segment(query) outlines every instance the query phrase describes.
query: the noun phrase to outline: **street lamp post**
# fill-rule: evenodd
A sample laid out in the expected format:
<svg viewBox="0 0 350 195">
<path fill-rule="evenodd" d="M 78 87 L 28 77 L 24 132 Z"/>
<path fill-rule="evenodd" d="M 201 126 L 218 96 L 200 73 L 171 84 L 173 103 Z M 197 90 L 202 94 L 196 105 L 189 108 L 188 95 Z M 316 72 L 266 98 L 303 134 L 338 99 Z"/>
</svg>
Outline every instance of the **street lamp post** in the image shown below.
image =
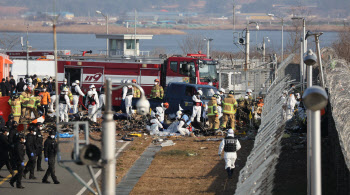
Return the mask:
<svg viewBox="0 0 350 195">
<path fill-rule="evenodd" d="M 313 33 L 310 31 L 308 31 L 305 37 L 305 39 L 306 39 L 311 36 L 314 36 L 315 38 L 316 47 L 317 57 L 318 63 L 320 67 L 321 81 L 322 87 L 326 86 L 325 85 L 324 82 L 324 78 L 322 62 L 321 54 L 320 49 L 319 38 L 323 33 L 324 32 L 317 33 Z"/>
<path fill-rule="evenodd" d="M 106 15 L 101 12 L 102 11 L 97 10 L 96 13 L 99 14 L 100 14 L 105 18 L 106 22 L 106 33 L 108 36 L 108 22 L 109 18 L 108 20 L 108 14 L 106 14 Z M 109 54 L 108 47 L 109 43 L 109 39 L 107 37 L 106 44 L 106 56 L 110 55 Z"/>
<path fill-rule="evenodd" d="M 302 39 L 303 43 L 303 48 L 302 53 L 305 54 L 307 50 L 307 42 L 305 38 L 306 34 L 306 21 L 304 17 L 293 17 L 290 19 L 295 20 L 302 20 L 303 22 L 303 35 Z M 312 73 L 313 72 L 309 73 L 307 69 L 305 72 L 305 66 L 302 62 L 302 64 L 300 64 L 300 69 L 302 77 L 301 79 L 300 77 L 301 82 L 300 80 L 301 83 L 305 83 L 304 80 L 306 79 L 306 75 L 310 74 L 312 78 Z M 304 85 L 302 85 L 302 89 L 304 89 Z M 303 59 L 303 56 L 301 56 L 301 59 Z M 312 86 L 312 85 L 313 84 L 309 85 Z M 306 74 L 305 73 L 306 71 Z"/>
<path fill-rule="evenodd" d="M 210 42 L 214 40 L 211 38 L 206 38 L 203 40 L 207 41 L 207 58 L 210 58 Z"/>
<path fill-rule="evenodd" d="M 281 62 L 283 62 L 284 58 L 284 38 L 283 34 L 284 30 L 284 18 L 282 17 L 276 16 L 273 14 L 267 14 L 268 16 L 273 17 L 279 18 L 281 21 Z"/>
<path fill-rule="evenodd" d="M 270 42 L 270 41 L 269 37 L 264 37 L 263 38 L 263 47 L 262 45 L 263 49 L 262 47 L 263 51 L 263 62 L 265 62 L 266 52 L 266 46 L 265 39 L 267 38 L 267 41 Z"/>
<path fill-rule="evenodd" d="M 246 31 L 246 35 L 245 52 L 245 62 L 244 69 L 245 73 L 246 89 L 248 89 L 248 72 L 247 72 L 249 61 L 250 44 L 250 39 L 249 24 L 255 24 L 256 26 L 257 31 L 259 28 L 259 26 L 257 22 L 250 22 L 248 23 L 247 24 Z"/>
</svg>

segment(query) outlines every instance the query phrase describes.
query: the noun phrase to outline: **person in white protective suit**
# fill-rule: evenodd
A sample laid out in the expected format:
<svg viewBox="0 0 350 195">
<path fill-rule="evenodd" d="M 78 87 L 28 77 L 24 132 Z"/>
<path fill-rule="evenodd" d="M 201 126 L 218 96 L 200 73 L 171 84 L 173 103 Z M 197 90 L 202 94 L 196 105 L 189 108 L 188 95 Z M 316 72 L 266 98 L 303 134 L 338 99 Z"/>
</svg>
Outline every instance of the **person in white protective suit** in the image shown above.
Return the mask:
<svg viewBox="0 0 350 195">
<path fill-rule="evenodd" d="M 296 101 L 295 97 L 293 93 L 291 93 L 288 98 L 287 101 L 286 116 L 287 120 L 291 119 L 292 118 L 294 114 L 294 110 L 296 102 Z"/>
<path fill-rule="evenodd" d="M 220 101 L 220 102 L 225 99 L 226 98 L 225 93 L 225 89 L 221 88 L 219 89 Z M 220 104 L 221 104 L 222 103 L 220 103 Z"/>
<path fill-rule="evenodd" d="M 193 101 L 193 110 L 191 118 L 191 121 L 194 121 L 195 117 L 196 117 L 198 123 L 200 123 L 200 122 L 202 107 L 203 104 L 201 100 L 201 95 L 202 97 L 203 93 L 201 90 L 198 90 L 196 95 L 193 95 L 192 99 Z"/>
<path fill-rule="evenodd" d="M 222 150 L 224 150 L 225 168 L 228 174 L 228 178 L 231 179 L 232 179 L 233 170 L 235 167 L 235 162 L 237 158 L 237 154 L 236 151 L 238 151 L 241 147 L 240 143 L 237 138 L 236 140 L 234 137 L 234 133 L 233 129 L 229 129 L 228 132 L 227 137 L 224 138 L 220 144 L 218 154 L 221 157 Z"/>
<path fill-rule="evenodd" d="M 84 97 L 85 95 L 81 90 L 80 85 L 79 87 L 80 82 L 81 81 L 77 80 L 72 84 L 71 88 L 71 92 L 73 96 L 73 114 L 77 113 L 78 112 L 78 108 L 79 98 L 80 95 Z"/>
<path fill-rule="evenodd" d="M 105 104 L 106 99 L 105 94 L 105 87 L 103 84 L 100 88 L 100 89 L 99 104 L 100 108 L 104 106 Z"/>
<path fill-rule="evenodd" d="M 187 128 L 191 123 L 191 121 L 188 115 L 184 113 L 181 111 L 177 111 L 176 116 L 177 114 L 177 117 L 180 121 L 177 127 L 177 131 L 182 135 L 184 136 L 186 135 L 190 135 L 191 133 Z"/>
<path fill-rule="evenodd" d="M 133 93 L 134 93 L 132 85 L 128 85 L 127 87 L 123 87 L 123 94 L 122 98 L 124 102 L 125 101 L 126 114 L 127 114 L 129 118 L 132 114 L 132 103 Z M 127 83 L 131 83 L 130 79 L 129 81 L 128 79 Z"/>
<path fill-rule="evenodd" d="M 59 100 L 58 98 L 59 104 L 59 111 L 61 119 L 61 121 L 66 122 L 70 121 L 69 120 L 68 115 L 68 111 L 71 107 L 70 102 L 68 95 L 68 90 L 67 88 L 63 88 L 63 89 L 60 95 L 59 96 Z"/>
<path fill-rule="evenodd" d="M 282 103 L 282 119 L 285 120 L 287 119 L 286 113 L 287 107 L 287 95 L 288 93 L 285 89 L 282 93 L 281 101 Z"/>
<path fill-rule="evenodd" d="M 32 80 L 33 79 L 29 78 L 25 81 L 27 81 L 25 85 L 23 87 L 23 91 L 25 91 L 29 86 L 33 91 L 35 88 L 35 87 L 33 83 L 32 84 Z"/>
<path fill-rule="evenodd" d="M 53 110 L 57 97 L 57 95 L 55 94 L 50 96 L 51 101 L 49 105 L 49 110 L 48 108 L 49 112 L 55 112 L 54 108 Z"/>
<path fill-rule="evenodd" d="M 99 103 L 98 99 L 93 91 L 88 91 L 85 105 L 86 103 L 88 110 L 88 115 L 90 119 L 94 122 L 97 122 L 97 108 L 99 108 Z"/>
<path fill-rule="evenodd" d="M 169 105 L 166 101 L 165 103 L 161 103 L 161 106 L 156 107 L 155 111 L 156 115 L 157 113 L 159 117 L 159 121 L 163 124 L 164 123 L 165 115 L 165 111 L 168 107 L 169 109 Z"/>
<path fill-rule="evenodd" d="M 218 92 L 213 96 L 216 97 L 217 103 L 217 108 L 218 114 L 217 112 L 219 119 L 223 116 L 222 109 L 222 100 L 224 99 L 221 99 L 220 92 Z"/>
<path fill-rule="evenodd" d="M 153 112 L 151 117 L 152 117 L 150 121 L 151 124 L 146 126 L 146 128 L 149 132 L 150 130 L 150 135 L 159 135 L 159 128 L 163 128 L 163 127 L 159 120 L 159 116 L 158 114 Z"/>
<path fill-rule="evenodd" d="M 93 84 L 89 86 L 90 91 L 92 91 L 98 99 L 98 93 L 97 93 L 95 85 L 94 86 Z"/>
</svg>

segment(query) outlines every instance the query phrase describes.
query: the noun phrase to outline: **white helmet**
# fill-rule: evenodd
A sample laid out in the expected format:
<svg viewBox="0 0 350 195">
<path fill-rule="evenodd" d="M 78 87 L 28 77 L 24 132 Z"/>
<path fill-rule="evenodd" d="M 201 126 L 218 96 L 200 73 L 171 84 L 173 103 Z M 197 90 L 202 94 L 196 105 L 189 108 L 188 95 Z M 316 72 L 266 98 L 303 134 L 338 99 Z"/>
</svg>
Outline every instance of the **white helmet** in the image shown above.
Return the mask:
<svg viewBox="0 0 350 195">
<path fill-rule="evenodd" d="M 180 110 L 176 112 L 176 114 L 177 116 L 182 115 L 182 111 Z"/>
<path fill-rule="evenodd" d="M 130 79 L 125 82 L 127 83 L 131 83 L 131 80 Z"/>
<path fill-rule="evenodd" d="M 29 82 L 27 83 L 32 83 L 32 79 L 30 78 L 29 77 L 27 81 Z"/>
<path fill-rule="evenodd" d="M 225 93 L 225 89 L 221 88 L 220 87 L 219 91 Z"/>
<path fill-rule="evenodd" d="M 95 94 L 91 91 L 88 91 L 87 94 L 88 97 L 92 97 L 93 94 Z"/>
<path fill-rule="evenodd" d="M 229 129 L 227 133 L 229 137 L 230 136 L 234 136 L 234 133 L 233 129 Z"/>
<path fill-rule="evenodd" d="M 246 92 L 247 93 L 252 93 L 252 90 L 251 89 L 247 89 Z"/>
<path fill-rule="evenodd" d="M 216 91 L 215 94 L 220 95 L 220 92 L 218 91 Z"/>
<path fill-rule="evenodd" d="M 81 82 L 78 80 L 76 80 L 75 83 L 78 84 Z"/>
<path fill-rule="evenodd" d="M 199 95 L 203 95 L 203 94 L 202 90 L 198 90 L 197 92 Z"/>
<path fill-rule="evenodd" d="M 67 79 L 65 77 L 64 82 L 67 82 Z"/>
<path fill-rule="evenodd" d="M 89 86 L 90 89 L 95 88 L 95 84 L 94 86 L 93 84 Z"/>
</svg>

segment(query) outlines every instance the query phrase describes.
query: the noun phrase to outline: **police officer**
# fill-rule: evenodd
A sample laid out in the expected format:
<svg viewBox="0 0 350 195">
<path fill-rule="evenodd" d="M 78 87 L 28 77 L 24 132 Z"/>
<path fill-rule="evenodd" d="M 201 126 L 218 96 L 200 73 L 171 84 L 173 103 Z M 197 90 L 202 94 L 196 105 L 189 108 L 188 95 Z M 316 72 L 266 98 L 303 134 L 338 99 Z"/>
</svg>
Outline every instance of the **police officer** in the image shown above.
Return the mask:
<svg viewBox="0 0 350 195">
<path fill-rule="evenodd" d="M 218 108 L 216 95 L 217 94 L 213 95 L 208 103 L 208 113 L 209 125 L 209 129 L 213 129 L 215 130 L 219 129 L 220 124 L 218 112 Z"/>
<path fill-rule="evenodd" d="M 152 87 L 150 97 L 154 99 L 163 99 L 164 95 L 164 91 L 162 86 L 160 86 L 160 82 L 159 79 L 155 79 L 154 82 L 154 86 Z"/>
<path fill-rule="evenodd" d="M 41 166 L 42 157 L 43 145 L 43 137 L 41 132 L 43 128 L 43 124 L 40 122 L 39 121 L 36 125 L 36 147 L 37 163 L 37 171 L 44 171 Z"/>
<path fill-rule="evenodd" d="M 4 128 L 6 124 L 6 123 L 3 117 L 3 113 L 4 112 L 0 111 L 0 130 L 1 132 L 2 128 Z"/>
<path fill-rule="evenodd" d="M 42 183 L 51 183 L 47 180 L 50 174 L 53 181 L 55 185 L 60 183 L 57 179 L 57 178 L 55 174 L 55 158 L 57 153 L 58 147 L 55 137 L 56 135 L 55 131 L 50 131 L 49 136 L 46 140 L 44 144 L 44 152 L 45 162 L 48 162 L 48 168 L 42 180 Z"/>
<path fill-rule="evenodd" d="M 236 139 L 234 139 L 234 131 L 231 129 L 229 129 L 228 132 L 227 137 L 224 138 L 226 139 L 223 139 L 219 147 L 218 155 L 221 157 L 222 150 L 224 150 L 225 154 L 224 153 L 225 164 L 225 168 L 228 174 L 228 178 L 231 179 L 232 179 L 233 170 L 235 167 L 235 162 L 237 158 L 237 154 L 236 151 L 238 151 L 241 147 L 240 142 Z"/>
<path fill-rule="evenodd" d="M 22 178 L 23 176 L 24 164 L 24 160 L 25 150 L 24 145 L 26 141 L 24 135 L 20 134 L 18 137 L 18 141 L 15 145 L 15 159 L 17 167 L 18 172 L 17 173 L 14 177 L 11 178 L 10 183 L 11 186 L 14 187 L 14 182 L 16 182 L 16 187 L 19 188 L 23 189 L 24 188 L 21 183 Z"/>
<path fill-rule="evenodd" d="M 14 176 L 14 173 L 11 166 L 9 157 L 10 145 L 8 140 L 9 132 L 8 127 L 7 129 L 6 127 L 2 129 L 2 133 L 0 133 L 0 170 L 5 165 L 10 173 Z M 1 175 L 0 178 L 2 177 Z"/>
<path fill-rule="evenodd" d="M 230 119 L 231 129 L 235 129 L 235 116 L 236 110 L 238 106 L 237 102 L 233 96 L 234 92 L 232 89 L 229 93 L 228 97 L 227 97 L 222 101 L 223 111 L 223 121 L 221 126 L 222 128 L 226 128 L 226 124 Z"/>
<path fill-rule="evenodd" d="M 34 177 L 34 172 L 36 161 L 36 127 L 32 126 L 30 126 L 29 129 L 30 133 L 27 134 L 26 139 L 26 153 L 29 159 L 27 164 L 23 173 L 23 177 L 26 178 L 26 175 L 29 171 L 30 173 L 29 179 L 36 179 L 35 175 Z"/>
<path fill-rule="evenodd" d="M 13 169 L 16 170 L 17 168 L 16 162 L 15 159 L 15 145 L 18 141 L 18 135 L 19 135 L 17 127 L 18 127 L 18 125 L 17 121 L 13 121 L 12 128 L 9 129 L 9 134 L 8 138 L 10 146 L 10 150 L 9 154 L 10 158 L 10 162 Z"/>
</svg>

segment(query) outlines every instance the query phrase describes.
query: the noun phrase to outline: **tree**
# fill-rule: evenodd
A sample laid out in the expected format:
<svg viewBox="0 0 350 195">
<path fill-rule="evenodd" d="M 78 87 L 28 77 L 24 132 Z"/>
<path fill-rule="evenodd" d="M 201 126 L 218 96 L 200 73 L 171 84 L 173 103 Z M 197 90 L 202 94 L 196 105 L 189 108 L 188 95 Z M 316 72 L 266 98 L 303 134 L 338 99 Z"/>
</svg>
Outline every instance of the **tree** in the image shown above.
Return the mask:
<svg viewBox="0 0 350 195">
<path fill-rule="evenodd" d="M 2 33 L 0 40 L 0 46 L 1 48 L 6 50 L 10 50 L 14 47 L 20 43 L 20 37 L 17 35 L 11 35 L 6 33 Z"/>
<path fill-rule="evenodd" d="M 186 37 L 179 43 L 179 47 L 180 47 L 183 53 L 183 54 L 192 53 L 198 53 L 199 51 L 203 51 L 205 50 L 206 42 L 204 41 L 204 37 L 205 36 L 201 35 L 189 34 L 191 35 L 186 35 Z"/>
</svg>

